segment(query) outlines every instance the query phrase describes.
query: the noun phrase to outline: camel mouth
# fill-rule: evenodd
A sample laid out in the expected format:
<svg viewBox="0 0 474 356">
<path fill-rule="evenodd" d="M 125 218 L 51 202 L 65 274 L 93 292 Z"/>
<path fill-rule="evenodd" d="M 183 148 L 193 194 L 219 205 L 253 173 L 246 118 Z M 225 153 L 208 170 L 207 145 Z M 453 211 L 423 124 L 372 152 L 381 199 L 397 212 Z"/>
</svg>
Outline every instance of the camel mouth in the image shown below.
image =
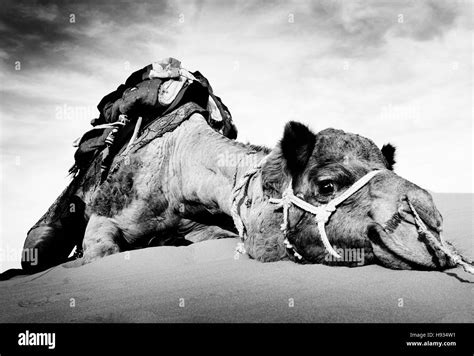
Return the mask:
<svg viewBox="0 0 474 356">
<path fill-rule="evenodd" d="M 367 236 L 372 246 L 375 258 L 379 263 L 385 267 L 396 269 L 431 270 L 442 270 L 452 267 L 452 262 L 448 256 L 444 254 L 442 255 L 431 247 L 418 232 L 416 228 L 411 222 L 407 222 L 402 218 L 395 218 L 388 226 L 375 223 L 368 227 Z"/>
</svg>

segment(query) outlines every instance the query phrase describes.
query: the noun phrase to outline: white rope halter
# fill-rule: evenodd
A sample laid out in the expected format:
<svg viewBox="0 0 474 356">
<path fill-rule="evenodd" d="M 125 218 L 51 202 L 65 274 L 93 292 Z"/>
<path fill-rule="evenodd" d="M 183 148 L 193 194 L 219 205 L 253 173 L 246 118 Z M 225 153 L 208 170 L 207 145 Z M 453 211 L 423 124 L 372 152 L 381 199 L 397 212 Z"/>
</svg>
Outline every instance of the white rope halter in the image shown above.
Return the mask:
<svg viewBox="0 0 474 356">
<path fill-rule="evenodd" d="M 291 179 L 286 190 L 284 191 L 281 199 L 274 198 L 270 198 L 270 202 L 275 204 L 279 207 L 283 207 L 283 222 L 280 229 L 286 233 L 288 228 L 288 212 L 292 203 L 299 208 L 314 215 L 323 244 L 328 252 L 336 258 L 342 258 L 334 249 L 329 242 L 325 229 L 325 226 L 333 212 L 337 209 L 337 206 L 355 193 L 365 185 L 376 175 L 382 171 L 378 170 L 375 170 L 366 174 L 340 195 L 336 197 L 326 204 L 318 206 L 312 205 L 300 198 L 294 195 L 292 185 L 292 181 Z M 303 258 L 296 250 L 286 237 L 284 242 L 287 248 L 293 250 L 294 255 L 299 259 Z"/>
<path fill-rule="evenodd" d="M 286 235 L 288 226 L 288 215 L 289 207 L 293 204 L 301 209 L 311 213 L 315 216 L 322 241 L 326 249 L 332 255 L 337 258 L 342 258 L 331 245 L 327 237 L 325 230 L 325 225 L 334 211 L 338 208 L 336 207 L 351 196 L 365 185 L 377 174 L 381 172 L 380 170 L 375 170 L 368 173 L 356 182 L 348 189 L 325 205 L 318 206 L 314 206 L 294 195 L 292 185 L 292 180 L 290 180 L 288 187 L 283 193 L 281 199 L 273 198 L 268 199 L 270 203 L 277 204 L 277 208 L 283 207 L 283 222 L 281 225 L 281 229 Z M 263 166 L 268 156 L 266 156 L 252 169 L 246 172 L 237 185 L 233 189 L 231 201 L 231 214 L 242 241 L 246 239 L 246 231 L 242 220 L 238 211 L 237 199 L 242 193 L 245 198 L 247 186 L 250 180 Z M 294 256 L 300 260 L 304 258 L 300 255 L 293 246 L 286 237 L 284 243 L 287 249 L 292 250 Z M 238 253 L 245 253 L 245 249 L 242 242 L 237 245 Z"/>
</svg>

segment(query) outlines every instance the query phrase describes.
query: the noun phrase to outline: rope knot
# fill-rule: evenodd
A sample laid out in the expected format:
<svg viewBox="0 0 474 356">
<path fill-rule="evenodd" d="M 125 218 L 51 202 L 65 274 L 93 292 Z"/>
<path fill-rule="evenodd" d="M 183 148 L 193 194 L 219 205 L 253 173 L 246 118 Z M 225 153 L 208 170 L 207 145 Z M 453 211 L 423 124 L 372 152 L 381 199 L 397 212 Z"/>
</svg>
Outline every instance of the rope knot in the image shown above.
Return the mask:
<svg viewBox="0 0 474 356">
<path fill-rule="evenodd" d="M 303 256 L 298 253 L 294 247 L 289 241 L 288 238 L 285 238 L 284 241 L 283 241 L 286 248 L 292 251 L 294 255 L 298 260 L 302 260 L 303 258 Z"/>
<path fill-rule="evenodd" d="M 331 205 L 323 205 L 321 206 L 315 207 L 315 218 L 318 224 L 321 223 L 326 224 L 332 214 L 336 209 L 337 208 Z"/>
</svg>

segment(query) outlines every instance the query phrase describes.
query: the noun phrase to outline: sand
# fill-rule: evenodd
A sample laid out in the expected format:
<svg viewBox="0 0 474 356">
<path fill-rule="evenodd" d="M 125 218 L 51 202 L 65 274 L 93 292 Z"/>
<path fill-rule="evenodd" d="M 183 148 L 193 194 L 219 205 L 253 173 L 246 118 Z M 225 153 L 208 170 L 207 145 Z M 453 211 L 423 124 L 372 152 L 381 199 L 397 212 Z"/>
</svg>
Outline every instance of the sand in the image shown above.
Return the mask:
<svg viewBox="0 0 474 356">
<path fill-rule="evenodd" d="M 37 274 L 0 282 L 0 323 L 19 322 L 31 323 L 40 322 L 301 322 L 325 322 L 440 323 L 449 322 L 460 323 L 473 322 L 472 289 L 474 278 L 458 268 L 447 272 L 403 271 L 390 270 L 376 265 L 353 268 L 318 265 L 300 265 L 290 262 L 260 263 L 243 256 L 235 258 L 235 240 L 215 240 L 184 247 L 158 247 L 117 254 L 78 268 L 59 266 Z M 472 259 L 473 217 L 473 195 L 461 194 L 436 194 L 435 199 L 445 219 L 445 236 Z"/>
</svg>

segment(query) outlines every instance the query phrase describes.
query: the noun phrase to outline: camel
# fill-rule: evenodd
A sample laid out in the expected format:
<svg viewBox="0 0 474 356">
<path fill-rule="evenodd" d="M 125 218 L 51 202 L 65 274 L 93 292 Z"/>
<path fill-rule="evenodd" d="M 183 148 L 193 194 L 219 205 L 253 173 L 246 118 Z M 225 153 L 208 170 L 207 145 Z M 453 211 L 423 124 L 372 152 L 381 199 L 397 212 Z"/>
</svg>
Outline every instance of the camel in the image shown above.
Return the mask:
<svg viewBox="0 0 474 356">
<path fill-rule="evenodd" d="M 172 131 L 158 138 L 153 137 L 153 124 L 141 134 L 130 150 L 122 152 L 116 156 L 107 180 L 101 184 L 97 180 L 99 163 L 94 162 L 81 180 L 66 189 L 43 219 L 31 229 L 25 242 L 24 249 L 38 248 L 40 266 L 32 266 L 26 259 L 21 264 L 26 271 L 33 271 L 63 262 L 74 245 L 82 243 L 82 262 L 88 263 L 105 256 L 128 250 L 160 245 L 182 245 L 214 238 L 242 238 L 239 251 L 261 262 L 288 260 L 300 263 L 317 263 L 333 265 L 344 249 L 358 249 L 364 253 L 364 264 L 377 264 L 394 269 L 443 270 L 465 262 L 442 237 L 442 217 L 428 192 L 393 172 L 394 148 L 389 144 L 380 149 L 368 138 L 331 128 L 315 133 L 299 122 L 287 122 L 281 140 L 273 149 L 238 142 L 227 138 L 210 128 L 203 115 L 197 111 Z M 71 207 L 71 215 L 54 226 L 48 221 L 55 212 Z M 360 265 L 351 260 L 343 265 L 353 266 Z"/>
</svg>

